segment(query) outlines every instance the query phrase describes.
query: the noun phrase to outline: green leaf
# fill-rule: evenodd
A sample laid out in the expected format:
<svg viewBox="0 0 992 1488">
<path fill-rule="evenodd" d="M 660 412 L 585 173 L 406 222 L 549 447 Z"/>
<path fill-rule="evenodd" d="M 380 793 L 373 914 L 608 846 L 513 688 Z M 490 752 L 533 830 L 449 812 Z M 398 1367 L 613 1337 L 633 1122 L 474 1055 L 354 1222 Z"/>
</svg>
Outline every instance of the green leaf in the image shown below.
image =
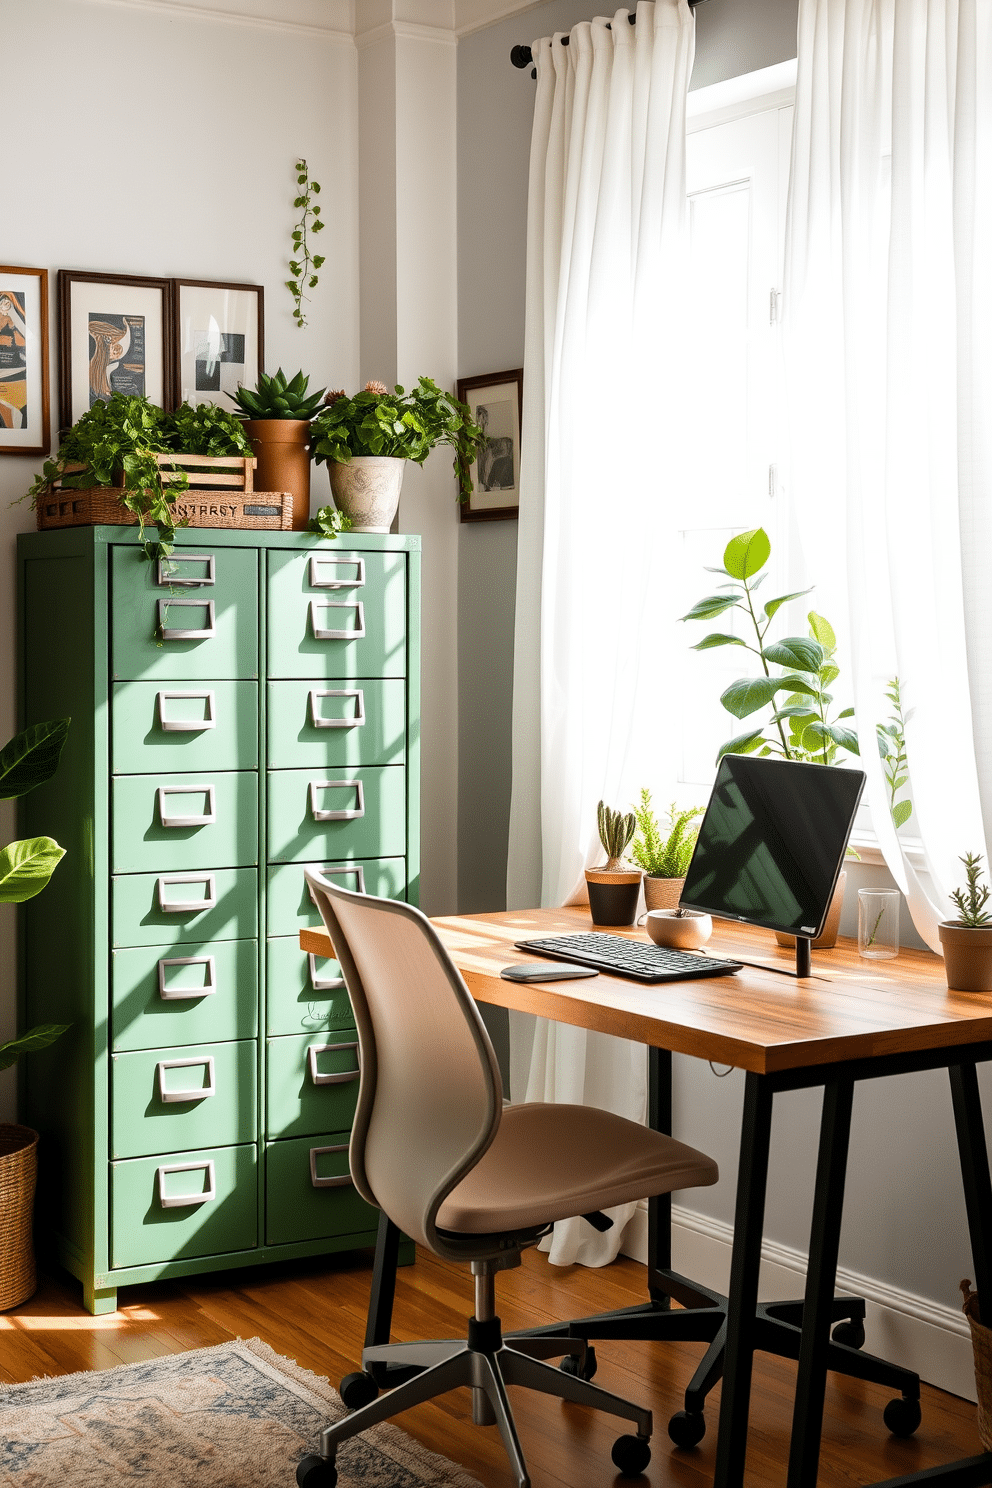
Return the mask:
<svg viewBox="0 0 992 1488">
<path fill-rule="evenodd" d="M 832 627 L 825 618 L 812 611 L 807 615 L 812 635 L 828 652 L 832 652 L 836 646 L 836 636 Z"/>
<path fill-rule="evenodd" d="M 773 716 L 773 722 L 777 722 L 795 718 L 809 718 L 815 716 L 815 709 L 808 705 L 798 704 L 791 704 L 776 710 Z"/>
<path fill-rule="evenodd" d="M 70 719 L 62 719 L 33 725 L 12 739 L 0 753 L 0 801 L 21 796 L 54 776 L 68 732 Z"/>
<path fill-rule="evenodd" d="M 835 724 L 827 725 L 827 732 L 834 743 L 854 754 L 860 755 L 859 743 L 856 732 Z"/>
<path fill-rule="evenodd" d="M 838 718 L 841 719 L 855 716 L 854 715 L 855 711 L 853 707 L 847 707 L 838 714 Z"/>
<path fill-rule="evenodd" d="M 312 262 L 314 269 L 320 269 L 325 261 L 325 256 L 321 255 L 314 255 Z"/>
<path fill-rule="evenodd" d="M 723 706 L 736 717 L 742 719 L 754 712 L 768 705 L 778 691 L 782 690 L 785 685 L 785 679 L 760 677 L 739 679 L 730 685 L 721 696 L 720 700 Z"/>
<path fill-rule="evenodd" d="M 738 604 L 736 596 L 713 595 L 696 602 L 687 614 L 681 617 L 682 621 L 713 618 Z"/>
<path fill-rule="evenodd" d="M 823 649 L 816 641 L 800 637 L 790 637 L 762 649 L 762 656 L 767 661 L 783 667 L 798 668 L 801 672 L 818 673 L 823 661 Z"/>
<path fill-rule="evenodd" d="M 37 1025 L 18 1038 L 0 1045 L 0 1070 L 10 1068 L 22 1054 L 36 1051 L 49 1046 L 72 1026 L 71 1024 L 46 1024 Z"/>
<path fill-rule="evenodd" d="M 711 649 L 721 646 L 728 645 L 746 646 L 746 642 L 740 638 L 726 633 L 710 633 L 690 649 L 700 650 Z"/>
<path fill-rule="evenodd" d="M 832 684 L 840 674 L 840 669 L 835 665 L 831 663 L 827 663 L 820 669 L 820 676 L 821 684 L 826 687 Z"/>
<path fill-rule="evenodd" d="M 31 899 L 47 885 L 56 866 L 64 855 L 64 850 L 51 838 L 43 836 L 14 842 L 0 850 L 0 903 L 20 903 Z"/>
<path fill-rule="evenodd" d="M 758 528 L 741 533 L 731 539 L 724 552 L 724 566 L 731 577 L 742 581 L 754 575 L 764 566 L 770 555 L 770 541 L 763 528 Z"/>
<path fill-rule="evenodd" d="M 906 800 L 895 803 L 892 809 L 892 817 L 897 829 L 904 825 L 912 814 L 913 807 L 911 802 Z"/>
<path fill-rule="evenodd" d="M 811 588 L 806 590 L 794 592 L 774 599 L 767 602 L 764 607 L 766 616 L 770 619 L 774 616 L 782 605 L 794 599 L 805 596 L 804 595 L 812 592 Z"/>
<path fill-rule="evenodd" d="M 716 760 L 717 765 L 725 754 L 751 754 L 762 741 L 762 730 L 758 729 L 735 737 L 720 747 Z"/>
</svg>

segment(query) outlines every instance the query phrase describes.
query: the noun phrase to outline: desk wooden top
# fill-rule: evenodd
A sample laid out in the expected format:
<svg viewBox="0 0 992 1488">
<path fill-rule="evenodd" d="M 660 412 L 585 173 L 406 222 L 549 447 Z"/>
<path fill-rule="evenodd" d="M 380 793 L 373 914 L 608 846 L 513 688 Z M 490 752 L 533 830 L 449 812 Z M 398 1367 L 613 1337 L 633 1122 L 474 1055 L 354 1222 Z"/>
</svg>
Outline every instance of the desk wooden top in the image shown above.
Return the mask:
<svg viewBox="0 0 992 1488">
<path fill-rule="evenodd" d="M 992 995 L 948 992 L 940 959 L 928 952 L 904 950 L 895 960 L 871 963 L 859 958 L 855 942 L 841 940 L 833 951 L 813 951 L 813 976 L 802 980 L 751 965 L 734 975 L 649 986 L 603 973 L 594 978 L 548 983 L 510 983 L 498 977 L 501 967 L 537 958 L 515 949 L 514 940 L 592 929 L 586 909 L 537 910 L 437 918 L 434 924 L 477 1001 L 526 1012 L 764 1074 L 848 1060 L 992 1041 Z M 777 947 L 772 932 L 717 921 L 707 952 L 762 961 L 769 967 L 794 965 L 794 953 Z M 334 954 L 325 931 L 301 931 L 300 947 L 323 957 Z M 617 932 L 644 941 L 644 931 Z"/>
</svg>

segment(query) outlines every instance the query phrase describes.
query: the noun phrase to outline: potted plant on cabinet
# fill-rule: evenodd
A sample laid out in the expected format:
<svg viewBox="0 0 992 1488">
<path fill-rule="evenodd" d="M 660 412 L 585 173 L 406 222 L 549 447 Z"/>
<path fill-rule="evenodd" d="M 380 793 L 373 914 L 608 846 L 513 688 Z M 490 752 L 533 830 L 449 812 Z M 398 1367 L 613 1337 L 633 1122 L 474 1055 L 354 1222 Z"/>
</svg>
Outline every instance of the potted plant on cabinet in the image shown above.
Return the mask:
<svg viewBox="0 0 992 1488">
<path fill-rule="evenodd" d="M 37 1132 L 15 1123 L 0 1123 L 0 1312 L 15 1307 L 35 1293 L 36 1281 L 32 1240 L 32 1218 L 37 1169 Z M 68 730 L 68 719 L 38 724 L 20 734 L 0 752 L 0 800 L 20 797 L 54 775 Z M 64 854 L 62 848 L 48 836 L 13 842 L 0 849 L 0 903 L 15 904 L 27 901 L 43 889 Z M 36 1026 L 14 1040 L 0 1044 L 0 1071 L 11 1066 L 22 1054 L 48 1046 L 70 1025 L 49 1024 Z"/>
<path fill-rule="evenodd" d="M 341 390 L 327 394 L 325 408 L 313 422 L 313 446 L 316 463 L 327 463 L 332 493 L 338 509 L 351 517 L 354 531 L 389 532 L 397 508 L 405 464 L 408 459 L 422 465 L 433 448 L 446 443 L 455 450 L 454 467 L 459 480 L 459 500 L 465 500 L 472 490 L 470 467 L 485 436 L 467 407 L 423 375 L 409 394 L 398 384 L 391 394 L 382 383 L 371 381 L 353 398 Z"/>
<path fill-rule="evenodd" d="M 307 530 L 310 513 L 311 422 L 325 393 L 323 388 L 312 394 L 308 394 L 309 378 L 301 371 L 288 380 L 280 367 L 272 377 L 261 372 L 254 390 L 239 387 L 233 396 L 244 416 L 244 432 L 257 459 L 257 480 L 260 488 L 293 492 L 293 530 Z"/>
<path fill-rule="evenodd" d="M 609 807 L 601 799 L 597 808 L 597 819 L 600 839 L 608 860 L 602 868 L 585 870 L 592 919 L 594 924 L 606 926 L 622 926 L 634 924 L 641 877 L 641 870 L 623 866 L 623 857 L 637 827 L 634 812 L 625 815 Z"/>
<path fill-rule="evenodd" d="M 959 911 L 958 919 L 940 922 L 938 930 L 943 952 L 948 989 L 970 992 L 992 992 L 992 913 L 986 907 L 990 897 L 990 887 L 979 883 L 982 856 L 969 853 L 960 859 L 966 870 L 966 887 L 955 889 L 950 896 Z"/>
</svg>

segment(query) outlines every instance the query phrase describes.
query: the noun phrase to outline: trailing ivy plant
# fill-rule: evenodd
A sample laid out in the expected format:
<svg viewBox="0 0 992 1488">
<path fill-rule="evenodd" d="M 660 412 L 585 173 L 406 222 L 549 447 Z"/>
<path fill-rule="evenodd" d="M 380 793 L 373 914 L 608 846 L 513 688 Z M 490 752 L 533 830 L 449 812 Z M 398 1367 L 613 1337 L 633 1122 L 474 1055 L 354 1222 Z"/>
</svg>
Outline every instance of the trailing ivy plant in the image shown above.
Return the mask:
<svg viewBox="0 0 992 1488">
<path fill-rule="evenodd" d="M 310 298 L 304 290 L 317 288 L 319 271 L 325 261 L 324 255 L 311 254 L 309 237 L 324 229 L 320 205 L 314 203 L 313 198 L 319 194 L 321 189 L 318 182 L 310 178 L 306 158 L 299 158 L 296 163 L 298 193 L 293 202 L 294 207 L 301 210 L 302 214 L 292 233 L 292 257 L 288 263 L 293 278 L 285 282 L 294 299 L 293 317 L 300 329 L 308 324 L 302 303 Z"/>
<path fill-rule="evenodd" d="M 335 506 L 326 505 L 318 509 L 316 515 L 310 521 L 308 530 L 326 539 L 332 540 L 342 533 L 351 530 L 353 523 L 352 517 L 338 510 Z"/>
<path fill-rule="evenodd" d="M 692 649 L 703 650 L 732 645 L 742 647 L 759 658 L 763 675 L 738 679 L 721 694 L 721 704 L 740 721 L 770 706 L 772 716 L 722 745 L 716 760 L 728 753 L 770 755 L 827 765 L 834 763 L 840 750 L 859 754 L 857 734 L 845 721 L 854 715 L 851 707 L 832 715 L 833 696 L 829 689 L 840 674 L 835 661 L 836 638 L 828 620 L 812 611 L 808 614 L 809 636 L 790 636 L 773 642 L 767 636 L 780 607 L 812 591 L 797 591 L 768 600 L 762 608 L 755 606 L 755 591 L 768 575 L 763 571 L 771 553 L 770 539 L 761 527 L 738 534 L 725 547 L 723 567 L 707 569 L 728 581 L 717 586 L 718 591 L 697 602 L 682 620 L 708 620 L 735 609 L 743 614 L 753 641 L 723 631 L 708 634 Z"/>
</svg>

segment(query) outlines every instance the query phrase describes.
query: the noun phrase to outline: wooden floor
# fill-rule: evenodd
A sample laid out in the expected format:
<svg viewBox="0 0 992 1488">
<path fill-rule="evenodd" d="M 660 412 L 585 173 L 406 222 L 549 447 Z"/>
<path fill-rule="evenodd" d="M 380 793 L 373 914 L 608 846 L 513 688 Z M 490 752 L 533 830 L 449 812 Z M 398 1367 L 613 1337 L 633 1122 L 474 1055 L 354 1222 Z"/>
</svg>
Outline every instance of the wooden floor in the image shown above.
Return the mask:
<svg viewBox="0 0 992 1488">
<path fill-rule="evenodd" d="M 45 1277 L 32 1301 L 0 1318 L 0 1379 L 9 1383 L 80 1370 L 98 1369 L 253 1335 L 335 1383 L 359 1361 L 371 1275 L 370 1256 L 361 1254 L 127 1289 L 119 1313 L 95 1319 L 83 1311 L 77 1284 L 61 1275 Z M 819 1488 L 849 1488 L 979 1452 L 974 1405 L 925 1386 L 922 1427 L 909 1442 L 890 1438 L 880 1419 L 889 1392 L 832 1376 L 828 1389 Z M 655 1413 L 654 1458 L 642 1483 L 693 1488 L 712 1482 L 718 1390 L 709 1398 L 707 1438 L 692 1452 L 674 1450 L 665 1426 L 702 1351 L 701 1345 L 660 1345 L 597 1343 L 599 1384 L 651 1407 Z M 512 1400 L 535 1488 L 602 1488 L 617 1481 L 608 1453 L 618 1430 L 606 1417 L 515 1389 Z M 521 1327 L 643 1300 L 644 1268 L 626 1259 L 602 1270 L 550 1267 L 543 1255 L 529 1251 L 520 1270 L 497 1277 L 497 1293 L 505 1328 Z M 403 1338 L 460 1336 L 472 1304 L 471 1278 L 466 1270 L 420 1254 L 416 1265 L 399 1272 L 393 1337 Z M 422 1443 L 460 1463 L 489 1488 L 511 1488 L 511 1479 L 496 1429 L 472 1426 L 468 1391 L 461 1391 L 403 1415 L 399 1423 Z M 757 1357 L 747 1477 L 749 1488 L 784 1484 L 795 1365 Z"/>
</svg>

